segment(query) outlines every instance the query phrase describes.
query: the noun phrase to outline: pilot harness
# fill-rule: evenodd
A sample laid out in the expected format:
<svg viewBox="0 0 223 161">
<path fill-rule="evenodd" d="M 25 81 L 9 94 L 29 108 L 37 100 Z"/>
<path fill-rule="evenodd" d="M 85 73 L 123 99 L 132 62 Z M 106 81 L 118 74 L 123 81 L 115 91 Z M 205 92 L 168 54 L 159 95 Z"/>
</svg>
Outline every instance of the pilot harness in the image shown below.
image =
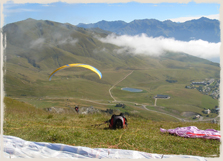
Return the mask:
<svg viewBox="0 0 223 161">
<path fill-rule="evenodd" d="M 123 128 L 124 129 L 126 128 L 128 124 L 127 125 L 127 120 L 125 116 L 121 113 L 120 115 L 112 115 L 111 119 L 101 124 L 97 124 L 93 126 L 99 126 L 106 123 L 110 123 L 109 126 L 110 129 L 119 129 Z"/>
<path fill-rule="evenodd" d="M 109 128 L 113 129 L 120 128 L 124 128 L 124 130 L 127 126 L 127 120 L 124 115 L 120 115 L 122 114 L 118 115 L 112 115 L 111 119 L 109 121 L 110 125 L 109 123 Z"/>
</svg>

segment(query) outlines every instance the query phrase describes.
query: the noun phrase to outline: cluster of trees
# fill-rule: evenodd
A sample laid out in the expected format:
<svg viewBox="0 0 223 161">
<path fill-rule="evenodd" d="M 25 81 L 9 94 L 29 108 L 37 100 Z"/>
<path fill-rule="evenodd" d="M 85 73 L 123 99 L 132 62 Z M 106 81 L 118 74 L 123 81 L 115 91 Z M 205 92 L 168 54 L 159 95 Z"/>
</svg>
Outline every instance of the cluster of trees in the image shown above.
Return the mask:
<svg viewBox="0 0 223 161">
<path fill-rule="evenodd" d="M 125 108 L 126 105 L 124 104 L 118 103 L 118 105 L 117 103 L 115 107 L 120 107 Z"/>
<path fill-rule="evenodd" d="M 176 80 L 167 80 L 169 79 L 165 80 L 170 83 L 176 83 L 178 81 Z"/>
<path fill-rule="evenodd" d="M 211 109 L 211 113 L 216 113 L 217 115 L 219 111 L 215 109 Z"/>
</svg>

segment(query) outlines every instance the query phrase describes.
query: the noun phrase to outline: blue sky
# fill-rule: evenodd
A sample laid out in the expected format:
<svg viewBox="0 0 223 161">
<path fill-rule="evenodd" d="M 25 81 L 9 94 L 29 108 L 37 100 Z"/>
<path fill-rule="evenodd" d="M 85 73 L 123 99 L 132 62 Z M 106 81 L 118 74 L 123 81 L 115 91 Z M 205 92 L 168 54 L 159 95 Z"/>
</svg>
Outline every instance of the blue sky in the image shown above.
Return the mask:
<svg viewBox="0 0 223 161">
<path fill-rule="evenodd" d="M 173 21 L 183 21 L 204 16 L 217 19 L 220 11 L 220 4 L 216 3 L 197 3 L 193 2 L 185 3 L 146 3 L 131 2 L 127 3 L 88 3 L 66 3 L 60 2 L 45 4 L 32 3 L 18 4 L 9 1 L 3 5 L 4 24 L 20 21 L 29 18 L 46 20 L 50 20 L 63 23 L 70 23 L 74 25 L 81 23 L 94 23 L 102 20 L 113 21 L 118 20 L 122 20 L 126 22 L 130 22 L 136 19 L 149 19 L 153 18 L 162 21 L 169 19 Z"/>
</svg>

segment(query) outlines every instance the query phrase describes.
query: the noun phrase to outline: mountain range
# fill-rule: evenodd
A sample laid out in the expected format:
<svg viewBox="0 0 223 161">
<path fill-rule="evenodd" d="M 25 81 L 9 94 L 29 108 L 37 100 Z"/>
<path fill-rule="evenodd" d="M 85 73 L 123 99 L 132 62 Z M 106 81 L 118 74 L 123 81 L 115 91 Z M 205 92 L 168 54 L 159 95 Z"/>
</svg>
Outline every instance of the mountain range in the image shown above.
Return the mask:
<svg viewBox="0 0 223 161">
<path fill-rule="evenodd" d="M 181 23 L 171 22 L 173 21 L 168 20 L 164 21 L 160 21 L 155 19 L 149 19 L 135 20 L 131 22 L 127 23 L 123 21 L 107 21 L 103 20 L 96 23 L 86 24 L 80 23 L 76 26 L 81 27 L 88 29 L 97 28 L 98 28 L 115 33 L 119 35 L 138 35 L 143 33 L 150 37 L 159 37 L 161 36 L 167 38 L 175 38 L 176 40 L 187 41 L 193 40 L 197 40 L 201 39 L 210 42 L 220 42 L 220 23 L 218 20 L 214 20 L 203 17 L 201 18 L 188 21 Z"/>
<path fill-rule="evenodd" d="M 126 50 L 119 50 L 122 48 L 115 45 L 107 43 L 103 43 L 99 38 L 103 38 L 112 32 L 110 32 L 99 28 L 87 29 L 69 24 L 68 23 L 64 24 L 47 20 L 42 20 L 26 19 L 28 20 L 21 21 L 4 26 L 3 32 L 6 36 L 6 42 L 7 46 L 5 53 L 7 62 L 15 62 L 18 58 L 26 60 L 31 65 L 39 70 L 46 70 L 50 68 L 53 69 L 60 66 L 74 62 L 81 62 L 90 63 L 97 66 L 105 68 L 148 68 L 146 67 L 161 68 L 166 66 L 159 61 L 163 59 L 173 59 L 182 62 L 181 67 L 184 66 L 183 62 L 193 63 L 194 62 L 200 62 L 219 66 L 218 63 L 213 63 L 207 60 L 199 58 L 183 53 L 174 53 L 157 57 L 141 55 L 135 55 Z M 121 54 L 116 51 L 121 51 Z M 23 63 L 24 66 L 27 63 Z"/>
</svg>

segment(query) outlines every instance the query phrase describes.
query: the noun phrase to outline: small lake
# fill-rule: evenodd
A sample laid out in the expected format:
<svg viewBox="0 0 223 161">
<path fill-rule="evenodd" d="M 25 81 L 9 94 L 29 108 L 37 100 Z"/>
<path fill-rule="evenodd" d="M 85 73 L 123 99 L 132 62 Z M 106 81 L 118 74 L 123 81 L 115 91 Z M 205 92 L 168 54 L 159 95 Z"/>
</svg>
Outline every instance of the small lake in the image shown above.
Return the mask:
<svg viewBox="0 0 223 161">
<path fill-rule="evenodd" d="M 124 87 L 126 88 L 121 88 L 121 90 L 123 90 L 131 92 L 142 92 L 144 90 L 134 88 Z"/>
</svg>

